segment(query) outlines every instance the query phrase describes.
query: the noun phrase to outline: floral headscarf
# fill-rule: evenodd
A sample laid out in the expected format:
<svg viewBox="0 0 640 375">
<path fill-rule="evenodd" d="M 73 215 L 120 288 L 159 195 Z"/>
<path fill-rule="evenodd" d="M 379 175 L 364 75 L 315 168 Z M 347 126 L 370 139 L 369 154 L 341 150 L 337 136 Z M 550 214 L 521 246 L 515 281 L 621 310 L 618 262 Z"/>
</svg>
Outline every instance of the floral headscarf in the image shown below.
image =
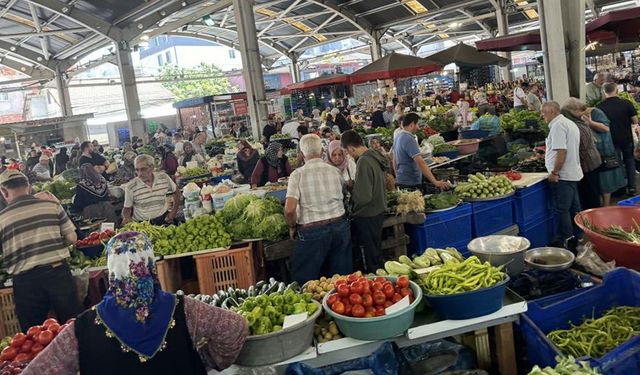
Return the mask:
<svg viewBox="0 0 640 375">
<path fill-rule="evenodd" d="M 268 146 L 265 153 L 266 159 L 269 164 L 270 165 L 275 168 L 279 168 L 280 164 L 280 161 L 278 157 L 278 152 L 282 149 L 282 145 L 280 143 L 276 142 L 271 142 Z"/>
<path fill-rule="evenodd" d="M 123 232 L 112 238 L 107 244 L 106 248 L 109 277 L 109 288 L 104 298 L 96 307 L 97 316 L 96 321 L 105 325 L 108 337 L 116 337 L 121 343 L 124 351 L 134 351 L 142 361 L 149 359 L 166 346 L 165 339 L 168 329 L 174 326 L 173 314 L 176 306 L 175 295 L 161 291 L 158 279 L 151 240 L 144 234 L 136 232 Z"/>
</svg>

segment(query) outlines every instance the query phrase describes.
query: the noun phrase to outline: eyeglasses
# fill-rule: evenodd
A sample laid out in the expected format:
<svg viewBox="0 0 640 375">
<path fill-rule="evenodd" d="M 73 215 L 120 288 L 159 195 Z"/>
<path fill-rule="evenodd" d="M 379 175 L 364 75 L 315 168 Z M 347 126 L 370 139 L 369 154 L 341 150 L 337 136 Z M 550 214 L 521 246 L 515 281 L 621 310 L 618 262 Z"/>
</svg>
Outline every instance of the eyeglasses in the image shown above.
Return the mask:
<svg viewBox="0 0 640 375">
<path fill-rule="evenodd" d="M 135 168 L 136 173 L 137 172 L 140 172 L 145 171 L 150 169 L 150 167 L 145 167 L 141 168 Z"/>
</svg>

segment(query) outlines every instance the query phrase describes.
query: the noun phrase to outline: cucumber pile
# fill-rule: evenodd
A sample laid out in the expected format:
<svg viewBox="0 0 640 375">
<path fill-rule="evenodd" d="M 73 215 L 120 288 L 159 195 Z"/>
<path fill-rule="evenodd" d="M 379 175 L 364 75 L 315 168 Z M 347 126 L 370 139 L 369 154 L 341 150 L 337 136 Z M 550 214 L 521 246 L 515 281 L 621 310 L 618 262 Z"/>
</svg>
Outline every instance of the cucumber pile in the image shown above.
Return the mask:
<svg viewBox="0 0 640 375">
<path fill-rule="evenodd" d="M 510 180 L 505 175 L 487 177 L 480 173 L 476 173 L 475 175 L 469 175 L 469 179 L 468 182 L 459 183 L 455 189 L 455 193 L 460 197 L 464 199 L 480 199 L 498 197 L 503 196 L 515 190 Z"/>
</svg>

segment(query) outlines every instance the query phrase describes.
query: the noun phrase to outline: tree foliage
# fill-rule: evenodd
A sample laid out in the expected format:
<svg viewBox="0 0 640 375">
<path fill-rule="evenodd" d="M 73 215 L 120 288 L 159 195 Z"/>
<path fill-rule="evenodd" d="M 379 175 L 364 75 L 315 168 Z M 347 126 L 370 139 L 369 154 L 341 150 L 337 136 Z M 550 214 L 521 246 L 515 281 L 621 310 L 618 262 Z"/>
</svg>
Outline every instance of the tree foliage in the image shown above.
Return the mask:
<svg viewBox="0 0 640 375">
<path fill-rule="evenodd" d="M 163 66 L 160 74 L 160 78 L 167 81 L 162 83 L 162 86 L 167 89 L 180 100 L 197 97 L 222 94 L 237 91 L 237 88 L 233 87 L 220 68 L 212 64 L 202 63 L 195 67 L 188 68 L 170 64 Z M 201 80 L 196 78 L 202 77 Z"/>
</svg>

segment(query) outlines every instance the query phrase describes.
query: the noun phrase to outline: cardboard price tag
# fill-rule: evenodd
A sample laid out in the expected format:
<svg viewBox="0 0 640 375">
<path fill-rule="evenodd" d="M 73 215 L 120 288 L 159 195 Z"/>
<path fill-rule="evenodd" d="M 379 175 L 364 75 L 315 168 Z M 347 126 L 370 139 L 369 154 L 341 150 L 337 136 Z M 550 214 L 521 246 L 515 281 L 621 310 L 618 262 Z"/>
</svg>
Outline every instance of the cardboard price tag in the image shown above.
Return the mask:
<svg viewBox="0 0 640 375">
<path fill-rule="evenodd" d="M 409 306 L 410 304 L 409 300 L 409 296 L 405 296 L 405 297 L 401 299 L 401 300 L 389 307 L 385 309 L 385 314 L 388 315 L 392 314 L 401 310 Z"/>
<path fill-rule="evenodd" d="M 307 319 L 309 313 L 305 312 L 303 313 L 297 314 L 286 316 L 285 316 L 283 324 L 282 329 L 285 329 L 289 327 L 294 326 L 303 322 Z"/>
<path fill-rule="evenodd" d="M 115 229 L 115 223 L 111 222 L 104 222 L 106 223 L 102 223 L 100 228 L 100 232 L 102 232 L 106 230 L 110 230 L 114 231 Z"/>
</svg>

